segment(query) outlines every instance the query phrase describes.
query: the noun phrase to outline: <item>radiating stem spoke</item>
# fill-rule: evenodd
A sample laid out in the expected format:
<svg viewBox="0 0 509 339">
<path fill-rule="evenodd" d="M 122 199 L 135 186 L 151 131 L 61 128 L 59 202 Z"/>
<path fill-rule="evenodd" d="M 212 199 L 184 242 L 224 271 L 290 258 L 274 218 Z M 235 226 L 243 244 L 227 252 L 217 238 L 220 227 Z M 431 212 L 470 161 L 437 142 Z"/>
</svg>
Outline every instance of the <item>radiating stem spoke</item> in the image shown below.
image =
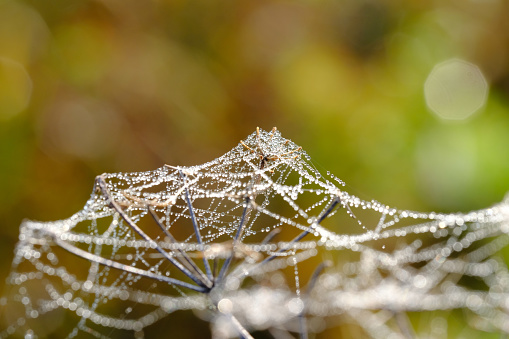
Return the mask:
<svg viewBox="0 0 509 339">
<path fill-rule="evenodd" d="M 235 254 L 235 250 L 238 242 L 245 226 L 247 212 L 249 208 L 250 203 L 250 199 L 251 198 L 247 197 L 244 204 L 244 208 L 242 214 L 236 234 L 234 238 L 233 246 L 232 251 L 223 264 L 218 277 L 218 281 L 221 282 L 223 279 L 228 269 Z"/>
<path fill-rule="evenodd" d="M 88 252 L 78 248 L 60 239 L 58 235 L 52 240 L 62 248 L 78 256 L 95 263 L 124 271 L 130 273 L 175 285 L 181 286 L 195 291 L 204 293 L 208 291 L 208 288 L 197 286 L 175 279 L 141 269 L 120 263 Z"/>
<path fill-rule="evenodd" d="M 340 202 L 339 197 L 335 197 L 332 201 L 328 206 L 327 209 L 320 214 L 315 223 L 306 230 L 302 232 L 288 243 L 285 247 L 280 249 L 276 254 L 270 256 L 264 259 L 260 264 L 261 265 L 266 263 L 276 258 L 280 254 L 290 249 L 293 245 L 301 240 L 308 234 L 330 214 L 338 204 Z"/>
<path fill-rule="evenodd" d="M 179 173 L 184 183 L 185 191 L 185 196 L 189 211 L 189 212 L 194 229 L 198 244 L 203 247 L 203 243 L 202 241 L 199 227 L 189 195 L 189 191 L 185 174 L 179 169 Z M 202 251 L 203 257 L 203 261 L 207 276 L 208 276 L 209 280 L 213 280 L 212 272 L 208 261 L 205 254 L 204 249 Z"/>
<path fill-rule="evenodd" d="M 179 262 L 172 257 L 153 240 L 138 227 L 122 209 L 114 200 L 110 193 L 102 176 L 98 176 L 96 180 L 102 193 L 109 202 L 109 203 L 128 225 L 145 240 L 149 243 L 160 253 L 169 261 L 179 269 L 183 273 L 199 285 L 208 288 L 197 277 L 188 270 Z"/>
<path fill-rule="evenodd" d="M 178 247 L 178 251 L 183 260 L 179 262 L 181 262 L 188 270 L 195 273 L 197 278 L 204 283 L 206 287 L 212 288 L 213 282 L 209 280 L 207 276 L 203 273 L 189 256 L 186 252 L 179 248 Z M 178 245 L 178 243 L 171 233 L 160 222 L 158 217 L 152 208 L 148 207 L 149 212 L 159 227 L 160 227 L 172 244 Z"/>
</svg>

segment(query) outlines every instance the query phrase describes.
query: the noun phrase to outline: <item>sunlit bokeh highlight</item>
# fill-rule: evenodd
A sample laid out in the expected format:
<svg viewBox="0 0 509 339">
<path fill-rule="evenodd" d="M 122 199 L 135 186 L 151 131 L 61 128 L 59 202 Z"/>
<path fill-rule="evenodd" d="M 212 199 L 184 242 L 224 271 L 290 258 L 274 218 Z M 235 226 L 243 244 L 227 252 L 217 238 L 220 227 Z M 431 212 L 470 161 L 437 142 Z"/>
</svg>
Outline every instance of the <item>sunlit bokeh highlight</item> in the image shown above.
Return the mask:
<svg viewBox="0 0 509 339">
<path fill-rule="evenodd" d="M 433 68 L 424 85 L 424 90 L 427 106 L 436 114 L 443 119 L 452 120 L 462 120 L 467 118 L 480 109 L 485 104 L 488 93 L 488 84 L 481 71 L 476 65 L 457 59 L 453 59 L 439 64 Z"/>
</svg>

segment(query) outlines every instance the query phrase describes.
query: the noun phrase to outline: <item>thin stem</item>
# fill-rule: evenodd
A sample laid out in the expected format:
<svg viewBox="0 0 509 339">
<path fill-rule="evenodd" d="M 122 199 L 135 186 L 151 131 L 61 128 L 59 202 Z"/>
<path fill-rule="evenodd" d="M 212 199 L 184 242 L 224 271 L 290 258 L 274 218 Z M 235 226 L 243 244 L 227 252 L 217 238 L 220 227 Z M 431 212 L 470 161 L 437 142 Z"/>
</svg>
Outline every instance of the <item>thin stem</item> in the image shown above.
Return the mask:
<svg viewBox="0 0 509 339">
<path fill-rule="evenodd" d="M 415 338 L 415 334 L 413 332 L 412 327 L 409 320 L 407 316 L 404 312 L 397 312 L 394 314 L 396 321 L 397 325 L 400 329 L 404 337 L 410 339 Z"/>
<path fill-rule="evenodd" d="M 327 261 L 322 263 L 321 263 L 313 273 L 309 281 L 304 294 L 307 298 L 315 285 L 319 275 L 321 274 L 325 267 L 332 265 Z M 306 312 L 306 308 L 305 305 L 299 315 L 300 328 L 300 332 L 299 337 L 302 339 L 308 339 L 307 326 L 307 322 L 305 314 Z"/>
<path fill-rule="evenodd" d="M 316 268 L 311 277 L 306 288 L 305 295 L 309 295 L 314 287 L 319 276 L 325 268 L 331 266 L 332 263 L 330 261 L 326 261 L 324 262 L 323 262 Z"/>
<path fill-rule="evenodd" d="M 246 197 L 245 204 L 237 232 L 234 238 L 234 244 L 238 242 L 239 240 L 244 227 L 247 211 L 250 204 L 250 198 L 248 197 Z"/>
<path fill-rule="evenodd" d="M 320 224 L 334 209 L 339 202 L 340 202 L 340 198 L 336 196 L 331 203 L 325 212 L 324 212 L 318 217 L 317 224 Z"/>
<path fill-rule="evenodd" d="M 325 211 L 318 217 L 316 222 L 311 225 L 311 226 L 296 237 L 289 242 L 285 247 L 280 249 L 279 251 L 272 255 L 264 259 L 260 264 L 261 265 L 273 260 L 281 253 L 286 251 L 290 249 L 293 245 L 301 240 L 308 234 L 329 215 L 340 201 L 338 197 L 335 197 L 334 199 Z"/>
<path fill-rule="evenodd" d="M 234 251 L 243 229 L 250 201 L 250 197 L 246 197 L 245 205 L 243 211 L 236 234 L 234 238 L 233 247 L 232 253 L 228 256 L 223 265 L 221 269 L 218 277 L 218 281 L 222 281 L 229 267 L 234 256 Z"/>
<path fill-rule="evenodd" d="M 299 337 L 301 339 L 308 339 L 307 323 L 306 318 L 303 311 L 299 315 L 300 330 Z"/>
<path fill-rule="evenodd" d="M 254 339 L 251 335 L 242 325 L 238 320 L 238 319 L 231 314 L 229 314 L 231 320 L 234 326 L 237 330 L 239 334 L 240 338 L 250 339 Z"/>
<path fill-rule="evenodd" d="M 265 237 L 261 243 L 263 245 L 267 244 L 276 236 L 281 232 L 281 229 L 277 228 L 275 228 Z"/>
<path fill-rule="evenodd" d="M 198 244 L 201 246 L 203 245 L 196 217 L 191 202 L 189 195 L 189 192 L 187 184 L 186 177 L 183 172 L 179 168 L 179 173 L 184 183 L 185 191 L 185 196 L 186 200 L 189 210 L 189 212 L 194 229 Z M 209 280 L 213 280 L 212 272 L 210 266 L 203 250 L 202 249 L 203 256 L 203 260 L 206 272 Z"/>
</svg>

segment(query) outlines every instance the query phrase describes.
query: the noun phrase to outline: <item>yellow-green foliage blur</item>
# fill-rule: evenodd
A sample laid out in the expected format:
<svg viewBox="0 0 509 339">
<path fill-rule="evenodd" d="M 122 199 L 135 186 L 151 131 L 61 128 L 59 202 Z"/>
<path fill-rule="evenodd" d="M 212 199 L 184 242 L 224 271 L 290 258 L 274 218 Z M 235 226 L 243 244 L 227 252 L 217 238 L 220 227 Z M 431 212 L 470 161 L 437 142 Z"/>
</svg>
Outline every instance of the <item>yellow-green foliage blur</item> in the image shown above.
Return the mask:
<svg viewBox="0 0 509 339">
<path fill-rule="evenodd" d="M 0 0 L 0 256 L 0 289 L 5 283 L 22 219 L 55 220 L 66 218 L 81 209 L 91 192 L 95 176 L 105 172 L 150 170 L 166 164 L 189 165 L 204 163 L 225 153 L 259 126 L 268 131 L 275 125 L 285 137 L 302 146 L 320 171 L 330 171 L 346 182 L 348 191 L 366 200 L 374 199 L 404 209 L 448 212 L 486 207 L 503 199 L 509 184 L 509 3 L 502 0 L 472 1 L 459 0 L 429 1 L 368 0 L 223 1 L 47 0 Z M 479 67 L 490 89 L 484 106 L 466 119 L 449 121 L 433 113 L 427 105 L 423 87 L 427 78 L 437 64 L 457 57 Z"/>
</svg>

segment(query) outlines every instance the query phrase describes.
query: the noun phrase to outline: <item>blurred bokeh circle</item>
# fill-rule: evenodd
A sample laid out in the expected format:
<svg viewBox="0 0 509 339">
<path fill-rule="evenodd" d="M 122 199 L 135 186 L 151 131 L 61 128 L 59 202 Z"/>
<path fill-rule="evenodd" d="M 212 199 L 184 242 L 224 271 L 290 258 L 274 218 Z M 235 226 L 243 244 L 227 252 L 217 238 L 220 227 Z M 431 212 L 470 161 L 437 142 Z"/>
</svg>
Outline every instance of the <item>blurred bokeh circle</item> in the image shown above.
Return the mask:
<svg viewBox="0 0 509 339">
<path fill-rule="evenodd" d="M 30 76 L 22 65 L 15 61 L 5 58 L 0 57 L 0 120 L 6 120 L 23 111 L 28 105 L 31 97 L 32 89 L 32 82 Z"/>
<path fill-rule="evenodd" d="M 453 59 L 441 63 L 434 67 L 427 79 L 424 85 L 424 90 L 427 106 L 442 119 L 461 120 L 466 119 L 481 108 L 485 104 L 488 93 L 488 84 L 481 71 L 476 65 L 459 59 Z"/>
</svg>

